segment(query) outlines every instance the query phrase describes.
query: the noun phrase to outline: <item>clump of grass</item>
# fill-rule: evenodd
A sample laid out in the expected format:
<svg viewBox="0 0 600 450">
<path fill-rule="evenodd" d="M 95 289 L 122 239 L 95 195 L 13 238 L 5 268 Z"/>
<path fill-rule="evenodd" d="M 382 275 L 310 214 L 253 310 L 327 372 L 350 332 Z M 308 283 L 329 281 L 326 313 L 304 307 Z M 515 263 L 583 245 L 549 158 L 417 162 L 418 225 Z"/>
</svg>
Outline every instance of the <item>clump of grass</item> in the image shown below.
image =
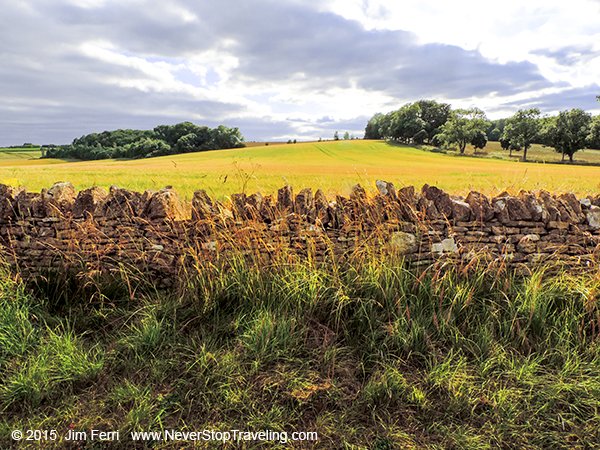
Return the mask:
<svg viewBox="0 0 600 450">
<path fill-rule="evenodd" d="M 69 330 L 57 330 L 47 329 L 38 344 L 36 349 L 25 357 L 14 360 L 12 365 L 4 373 L 5 377 L 0 389 L 0 401 L 5 409 L 22 402 L 35 406 L 39 405 L 43 400 L 58 396 L 66 389 L 74 388 L 79 384 L 91 382 L 98 375 L 103 366 L 102 352 L 95 348 L 87 349 L 80 343 L 78 338 Z"/>
</svg>

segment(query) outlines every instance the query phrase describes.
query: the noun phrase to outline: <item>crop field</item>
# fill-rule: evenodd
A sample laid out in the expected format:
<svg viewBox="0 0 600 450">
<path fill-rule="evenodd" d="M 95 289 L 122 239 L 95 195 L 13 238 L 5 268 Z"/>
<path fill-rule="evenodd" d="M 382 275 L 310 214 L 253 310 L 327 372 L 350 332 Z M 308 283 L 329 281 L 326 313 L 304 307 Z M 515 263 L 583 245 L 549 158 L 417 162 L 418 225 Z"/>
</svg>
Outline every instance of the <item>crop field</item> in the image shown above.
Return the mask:
<svg viewBox="0 0 600 450">
<path fill-rule="evenodd" d="M 171 185 L 185 198 L 189 199 L 194 191 L 201 188 L 220 200 L 235 192 L 253 192 L 272 193 L 285 184 L 291 184 L 296 190 L 305 187 L 321 188 L 329 195 L 337 193 L 347 194 L 353 184 L 359 183 L 372 190 L 376 179 L 383 179 L 394 182 L 398 186 L 431 184 L 456 194 L 463 194 L 473 189 L 491 195 L 505 190 L 517 192 L 521 189 L 546 189 L 550 191 L 571 191 L 583 195 L 600 190 L 600 167 L 518 162 L 491 158 L 477 158 L 430 152 L 412 147 L 391 145 L 380 141 L 355 140 L 273 145 L 240 149 L 210 151 L 148 159 L 72 162 L 59 160 L 23 158 L 24 152 L 0 152 L 0 183 L 24 186 L 33 191 L 37 191 L 57 181 L 70 181 L 79 189 L 95 185 L 106 187 L 114 185 L 137 190 L 156 189 Z M 532 156 L 537 153 L 561 157 L 550 149 L 533 150 Z M 589 150 L 585 153 L 597 157 L 600 152 Z M 494 151 L 492 143 L 485 151 Z"/>
<path fill-rule="evenodd" d="M 17 163 L 20 161 L 28 161 L 40 158 L 41 154 L 39 148 L 22 147 L 20 148 L 12 147 L 14 148 L 0 148 L 0 163 L 9 161 Z"/>
</svg>

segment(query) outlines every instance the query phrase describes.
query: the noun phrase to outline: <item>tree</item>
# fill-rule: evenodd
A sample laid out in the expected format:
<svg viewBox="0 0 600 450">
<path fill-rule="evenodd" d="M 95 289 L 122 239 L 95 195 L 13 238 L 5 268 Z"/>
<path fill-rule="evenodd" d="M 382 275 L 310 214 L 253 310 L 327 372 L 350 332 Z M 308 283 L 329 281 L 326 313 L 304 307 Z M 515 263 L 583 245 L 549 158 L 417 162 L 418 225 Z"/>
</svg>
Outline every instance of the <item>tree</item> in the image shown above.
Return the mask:
<svg viewBox="0 0 600 450">
<path fill-rule="evenodd" d="M 503 133 L 499 140 L 502 149 L 505 150 L 509 150 L 509 157 L 512 157 L 512 153 L 514 150 L 519 151 L 522 149 L 519 146 L 514 143 L 512 143 L 505 133 Z"/>
<path fill-rule="evenodd" d="M 590 148 L 596 149 L 600 149 L 600 115 L 593 117 L 590 127 L 590 130 L 588 136 L 588 144 Z"/>
<path fill-rule="evenodd" d="M 427 133 L 427 137 L 422 141 L 425 142 L 432 143 L 433 138 L 439 133 L 442 126 L 446 123 L 450 116 L 451 112 L 451 105 L 444 103 L 439 103 L 434 100 L 420 100 L 415 103 L 420 110 L 419 117 L 423 120 L 424 126 L 423 130 Z"/>
<path fill-rule="evenodd" d="M 485 132 L 489 124 L 483 111 L 477 108 L 463 109 L 454 110 L 445 124 L 441 128 L 441 132 L 436 136 L 439 140 L 447 145 L 457 145 L 461 154 L 464 154 L 467 144 L 470 143 L 478 132 Z"/>
<path fill-rule="evenodd" d="M 485 132 L 480 130 L 478 130 L 474 135 L 471 140 L 471 145 L 473 146 L 475 150 L 479 149 L 483 149 L 487 144 L 488 140 Z"/>
<path fill-rule="evenodd" d="M 523 151 L 522 161 L 527 161 L 527 151 L 539 136 L 540 128 L 540 124 L 539 120 L 540 116 L 540 111 L 536 108 L 531 108 L 533 109 L 520 110 L 507 120 L 506 126 L 504 131 L 506 137 L 511 143 L 513 145 L 522 149 Z"/>
<path fill-rule="evenodd" d="M 338 131 L 335 131 L 333 137 L 333 138 L 335 141 L 339 140 L 339 135 Z"/>
<path fill-rule="evenodd" d="M 384 117 L 384 115 L 380 113 L 376 113 L 369 121 L 365 129 L 364 139 L 382 139 L 383 137 L 380 127 L 381 127 Z"/>
<path fill-rule="evenodd" d="M 561 111 L 556 119 L 555 124 L 552 130 L 550 139 L 556 151 L 562 153 L 563 162 L 566 154 L 571 162 L 573 162 L 573 157 L 576 152 L 586 147 L 588 143 L 589 136 L 592 119 L 591 115 L 580 109 L 573 109 L 566 111 Z"/>
<path fill-rule="evenodd" d="M 406 143 L 411 143 L 415 135 L 426 128 L 426 123 L 421 117 L 421 112 L 420 107 L 416 104 L 407 104 L 398 110 L 391 113 L 389 128 L 389 137 L 394 140 Z"/>
<path fill-rule="evenodd" d="M 349 140 L 350 139 L 350 135 L 348 131 L 346 131 L 343 136 L 344 141 L 345 140 Z"/>
</svg>

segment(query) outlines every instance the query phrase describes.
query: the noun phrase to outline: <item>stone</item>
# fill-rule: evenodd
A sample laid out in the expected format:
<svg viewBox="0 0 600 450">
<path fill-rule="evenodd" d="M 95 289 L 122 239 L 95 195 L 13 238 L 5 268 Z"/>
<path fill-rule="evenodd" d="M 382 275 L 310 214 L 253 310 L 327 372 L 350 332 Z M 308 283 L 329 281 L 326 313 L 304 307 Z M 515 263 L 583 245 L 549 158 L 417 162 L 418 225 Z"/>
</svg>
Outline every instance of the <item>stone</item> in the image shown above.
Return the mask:
<svg viewBox="0 0 600 450">
<path fill-rule="evenodd" d="M 270 195 L 268 195 L 262 198 L 260 210 L 260 215 L 266 223 L 270 223 L 274 220 L 275 216 L 275 209 L 273 197 Z"/>
<path fill-rule="evenodd" d="M 76 194 L 74 186 L 68 182 L 56 182 L 47 190 L 43 191 L 44 200 L 47 210 L 53 214 L 61 215 L 72 212 L 73 207 Z"/>
<path fill-rule="evenodd" d="M 0 184 L 0 219 L 2 221 L 15 218 L 15 202 L 17 195 L 25 189 L 22 188 L 17 188 L 2 184 Z"/>
<path fill-rule="evenodd" d="M 539 221 L 544 219 L 544 209 L 533 193 L 525 191 L 521 191 L 519 194 L 520 199 L 528 210 L 530 214 L 532 221 Z"/>
<path fill-rule="evenodd" d="M 208 196 L 205 190 L 198 190 L 194 192 L 192 200 L 192 220 L 205 220 L 209 219 L 216 213 L 212 199 Z"/>
<path fill-rule="evenodd" d="M 351 188 L 350 199 L 351 201 L 356 202 L 362 203 L 366 202 L 367 198 L 367 195 L 365 190 L 360 184 L 356 184 Z"/>
<path fill-rule="evenodd" d="M 491 204 L 488 198 L 484 195 L 480 193 L 475 191 L 471 191 L 466 198 L 465 201 L 470 207 L 474 219 L 480 222 L 486 222 L 494 218 L 494 209 Z"/>
<path fill-rule="evenodd" d="M 19 218 L 25 218 L 34 217 L 41 218 L 47 216 L 46 206 L 42 195 L 34 193 L 29 193 L 23 190 L 17 194 L 14 202 L 15 210 Z"/>
<path fill-rule="evenodd" d="M 107 197 L 104 202 L 100 205 L 99 209 L 101 215 L 107 218 L 129 218 L 139 216 L 145 205 L 143 201 L 143 195 L 137 192 L 131 191 L 114 186 L 111 186 Z"/>
<path fill-rule="evenodd" d="M 596 230 L 600 229 L 600 207 L 598 206 L 592 205 L 589 209 L 586 214 L 586 219 L 588 224 L 591 228 Z"/>
<path fill-rule="evenodd" d="M 72 213 L 75 218 L 93 217 L 94 216 L 99 205 L 103 203 L 108 195 L 106 191 L 99 187 L 92 187 L 87 189 L 86 189 L 79 192 L 74 202 Z"/>
<path fill-rule="evenodd" d="M 329 205 L 326 196 L 320 189 L 315 192 L 314 198 L 313 205 L 315 212 L 315 220 L 319 222 L 323 226 L 329 225 L 329 215 L 328 213 L 329 209 Z"/>
<path fill-rule="evenodd" d="M 142 216 L 151 220 L 162 219 L 167 218 L 175 220 L 174 219 L 180 218 L 182 207 L 178 196 L 174 190 L 169 188 L 165 188 L 155 193 L 151 194 L 146 203 Z"/>
<path fill-rule="evenodd" d="M 376 180 L 376 186 L 380 195 L 388 198 L 393 201 L 397 201 L 398 197 L 398 194 L 393 183 L 388 182 L 381 180 Z"/>
<path fill-rule="evenodd" d="M 543 206 L 546 213 L 543 217 L 544 223 L 553 222 L 560 220 L 560 213 L 558 207 L 558 203 L 555 198 L 550 195 L 547 191 L 542 190 L 539 193 L 538 197 Z"/>
<path fill-rule="evenodd" d="M 532 220 L 532 215 L 530 211 L 522 200 L 516 197 L 508 196 L 510 197 L 506 197 L 506 205 L 508 210 L 509 216 L 512 221 L 527 221 Z"/>
<path fill-rule="evenodd" d="M 432 244 L 431 248 L 431 252 L 440 255 L 447 253 L 458 253 L 458 247 L 453 237 L 451 237 L 441 241 L 440 243 L 436 243 Z"/>
<path fill-rule="evenodd" d="M 469 204 L 461 200 L 451 199 L 452 214 L 452 218 L 456 221 L 463 221 L 465 222 L 471 220 L 471 209 Z"/>
<path fill-rule="evenodd" d="M 295 201 L 295 212 L 303 216 L 308 217 L 311 213 L 313 209 L 313 196 L 311 188 L 305 188 L 299 192 L 296 196 Z"/>
<path fill-rule="evenodd" d="M 232 209 L 235 220 L 245 220 L 249 218 L 247 214 L 246 207 L 246 194 L 242 193 L 238 193 L 231 196 Z"/>
<path fill-rule="evenodd" d="M 293 209 L 294 203 L 293 190 L 291 186 L 287 185 L 278 190 L 277 201 L 277 208 L 282 211 L 291 210 Z"/>
<path fill-rule="evenodd" d="M 453 218 L 453 202 L 449 195 L 440 189 L 434 186 L 430 186 L 426 184 L 423 187 L 421 192 L 423 197 L 433 202 L 438 213 L 439 213 L 446 218 Z"/>
<path fill-rule="evenodd" d="M 527 253 L 533 253 L 537 251 L 537 244 L 540 240 L 540 236 L 536 234 L 529 234 L 520 238 L 517 244 L 517 249 L 522 252 Z"/>
<path fill-rule="evenodd" d="M 402 255 L 418 252 L 418 242 L 417 238 L 415 234 L 398 231 L 391 234 L 388 245 L 392 250 Z"/>
<path fill-rule="evenodd" d="M 573 223 L 579 223 L 583 221 L 584 217 L 582 212 L 581 205 L 574 194 L 570 193 L 563 193 L 557 198 L 561 221 Z"/>
</svg>

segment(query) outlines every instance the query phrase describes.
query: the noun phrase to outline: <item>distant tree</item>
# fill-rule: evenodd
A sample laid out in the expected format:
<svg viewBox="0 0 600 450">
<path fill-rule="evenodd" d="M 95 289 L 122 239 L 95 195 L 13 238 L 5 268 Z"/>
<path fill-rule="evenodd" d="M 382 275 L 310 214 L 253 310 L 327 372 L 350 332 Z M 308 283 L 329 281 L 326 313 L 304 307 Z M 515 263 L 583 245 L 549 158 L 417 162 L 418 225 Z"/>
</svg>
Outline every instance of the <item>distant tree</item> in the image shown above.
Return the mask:
<svg viewBox="0 0 600 450">
<path fill-rule="evenodd" d="M 296 144 L 297 142 L 297 141 L 295 138 L 293 141 L 293 144 Z"/>
<path fill-rule="evenodd" d="M 244 139 L 238 128 L 230 128 L 220 124 L 219 126 L 211 130 L 209 143 L 206 149 L 228 149 L 244 147 Z"/>
<path fill-rule="evenodd" d="M 503 150 L 508 150 L 509 152 L 509 157 L 513 157 L 512 156 L 513 151 L 520 151 L 521 149 L 519 146 L 513 143 L 507 138 L 505 134 L 504 134 L 500 137 L 499 141 Z"/>
<path fill-rule="evenodd" d="M 457 145 L 461 154 L 464 154 L 467 144 L 471 142 L 477 133 L 481 132 L 485 133 L 489 123 L 483 111 L 477 108 L 459 109 L 453 111 L 448 121 L 441 127 L 441 132 L 436 136 L 439 140 L 447 145 Z"/>
<path fill-rule="evenodd" d="M 339 141 L 339 135 L 338 131 L 335 131 L 334 136 L 333 134 L 333 139 L 337 141 L 338 139 Z"/>
<path fill-rule="evenodd" d="M 343 136 L 344 141 L 345 140 L 349 140 L 350 139 L 350 135 L 348 131 L 346 131 Z"/>
<path fill-rule="evenodd" d="M 287 144 L 291 144 L 292 142 L 292 140 L 290 139 L 288 139 Z"/>
<path fill-rule="evenodd" d="M 562 153 L 563 162 L 567 155 L 570 162 L 573 162 L 573 157 L 576 152 L 586 147 L 589 141 L 590 126 L 592 121 L 592 116 L 588 113 L 580 109 L 573 109 L 566 111 L 561 111 L 554 122 L 554 126 L 551 132 L 551 142 L 556 151 Z"/>
<path fill-rule="evenodd" d="M 588 144 L 590 148 L 596 149 L 600 149 L 600 115 L 593 117 L 590 127 L 590 130 L 588 136 Z"/>
<path fill-rule="evenodd" d="M 472 146 L 473 146 L 475 150 L 480 149 L 484 149 L 487 144 L 488 140 L 485 132 L 481 130 L 477 130 L 479 131 L 476 131 L 472 138 L 470 142 Z"/>
<path fill-rule="evenodd" d="M 540 130 L 540 113 L 539 109 L 533 108 L 532 109 L 520 110 L 507 120 L 506 126 L 504 131 L 506 137 L 511 143 L 513 145 L 522 149 L 523 151 L 523 161 L 527 161 L 527 151 L 536 140 L 538 138 Z"/>
<path fill-rule="evenodd" d="M 130 158 L 134 158 L 154 156 L 161 156 L 170 154 L 171 150 L 171 146 L 163 140 L 150 138 L 144 138 L 136 142 L 127 145 L 123 156 Z"/>
<path fill-rule="evenodd" d="M 407 144 L 412 142 L 415 135 L 426 128 L 426 123 L 421 117 L 421 112 L 420 107 L 416 104 L 407 104 L 396 111 L 392 112 L 389 121 L 387 137 L 400 142 L 407 143 Z"/>
<path fill-rule="evenodd" d="M 503 119 L 498 119 L 490 121 L 489 125 L 486 132 L 487 137 L 489 141 L 499 141 L 503 133 L 505 126 L 506 119 L 502 118 Z"/>
<path fill-rule="evenodd" d="M 487 134 L 486 138 L 490 141 L 497 141 L 500 139 L 502 132 L 499 128 L 496 127 Z"/>
<path fill-rule="evenodd" d="M 442 126 L 446 123 L 450 116 L 451 112 L 451 105 L 444 103 L 440 103 L 434 100 L 420 100 L 415 103 L 418 107 L 420 111 L 419 116 L 424 122 L 424 129 L 427 134 L 427 138 L 422 141 L 431 144 L 434 137 L 439 133 Z"/>
<path fill-rule="evenodd" d="M 382 139 L 383 137 L 381 127 L 383 120 L 385 116 L 380 113 L 376 113 L 369 121 L 365 129 L 364 139 Z"/>
<path fill-rule="evenodd" d="M 417 144 L 418 145 L 424 144 L 429 138 L 428 134 L 426 130 L 422 129 L 414 135 L 412 139 L 413 143 Z"/>
</svg>

